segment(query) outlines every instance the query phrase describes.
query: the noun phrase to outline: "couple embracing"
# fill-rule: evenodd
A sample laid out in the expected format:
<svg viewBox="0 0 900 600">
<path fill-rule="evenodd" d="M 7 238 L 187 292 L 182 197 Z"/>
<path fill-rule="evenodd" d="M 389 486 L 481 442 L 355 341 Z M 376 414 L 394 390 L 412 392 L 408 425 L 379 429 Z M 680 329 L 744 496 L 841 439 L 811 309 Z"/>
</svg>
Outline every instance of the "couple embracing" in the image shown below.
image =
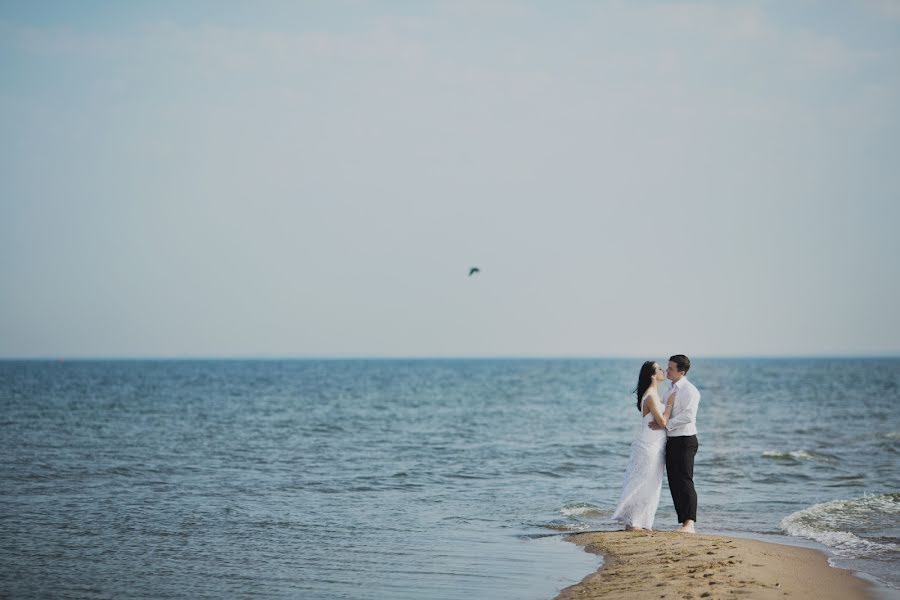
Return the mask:
<svg viewBox="0 0 900 600">
<path fill-rule="evenodd" d="M 612 519 L 624 522 L 626 530 L 651 529 L 659 502 L 664 467 L 680 525 L 679 532 L 695 533 L 697 498 L 693 482 L 694 458 L 698 448 L 696 418 L 700 397 L 699 391 L 686 377 L 691 362 L 685 355 L 675 355 L 669 358 L 667 369 L 663 370 L 656 362 L 646 361 L 641 368 L 636 389 L 638 410 L 642 413 L 640 428 L 632 445 L 622 494 Z M 661 398 L 657 386 L 667 379 L 672 383 Z"/>
</svg>

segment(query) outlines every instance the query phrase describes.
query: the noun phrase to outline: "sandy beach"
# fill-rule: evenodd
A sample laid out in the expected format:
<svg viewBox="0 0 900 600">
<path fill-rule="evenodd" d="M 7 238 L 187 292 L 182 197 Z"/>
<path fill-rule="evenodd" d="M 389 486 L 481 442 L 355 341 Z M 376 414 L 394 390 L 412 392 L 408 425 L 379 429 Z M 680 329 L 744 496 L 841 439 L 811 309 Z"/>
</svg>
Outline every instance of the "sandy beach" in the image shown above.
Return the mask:
<svg viewBox="0 0 900 600">
<path fill-rule="evenodd" d="M 817 599 L 828 598 L 846 600 L 871 598 L 869 583 L 853 576 L 849 571 L 829 567 L 826 556 L 815 550 L 729 537 L 706 535 L 687 535 L 670 532 L 617 532 L 572 534 L 568 540 L 604 557 L 604 566 L 577 584 L 566 588 L 557 596 L 557 600 L 567 600 L 595 598 L 614 599 L 689 599 L 693 598 L 728 599 L 732 598 L 773 599 L 778 598 Z"/>
</svg>

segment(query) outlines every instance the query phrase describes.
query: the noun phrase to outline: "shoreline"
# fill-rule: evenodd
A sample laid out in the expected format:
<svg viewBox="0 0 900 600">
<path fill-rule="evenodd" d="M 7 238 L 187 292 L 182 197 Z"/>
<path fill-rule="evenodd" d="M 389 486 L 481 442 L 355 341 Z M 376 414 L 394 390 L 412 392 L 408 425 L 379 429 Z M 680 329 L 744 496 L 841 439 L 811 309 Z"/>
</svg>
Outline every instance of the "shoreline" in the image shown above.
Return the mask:
<svg viewBox="0 0 900 600">
<path fill-rule="evenodd" d="M 656 598 L 668 600 L 698 598 L 747 598 L 782 599 L 786 597 L 806 599 L 831 598 L 845 600 L 873 600 L 876 596 L 873 584 L 847 570 L 830 566 L 826 555 L 818 550 L 736 537 L 700 534 L 684 534 L 662 531 L 615 531 L 605 532 L 574 533 L 563 538 L 589 552 L 602 555 L 604 564 L 577 584 L 564 588 L 554 600 Z"/>
</svg>

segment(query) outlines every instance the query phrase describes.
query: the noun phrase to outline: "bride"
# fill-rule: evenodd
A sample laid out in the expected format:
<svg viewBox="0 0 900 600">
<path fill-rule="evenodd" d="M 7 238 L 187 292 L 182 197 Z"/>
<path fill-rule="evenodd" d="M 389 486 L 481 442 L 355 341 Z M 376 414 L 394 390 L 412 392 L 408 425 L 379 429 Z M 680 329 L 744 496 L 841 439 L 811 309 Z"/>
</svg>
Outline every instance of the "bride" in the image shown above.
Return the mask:
<svg viewBox="0 0 900 600">
<path fill-rule="evenodd" d="M 668 398 L 664 408 L 661 403 L 657 385 L 666 379 L 666 372 L 654 361 L 646 361 L 640 371 L 636 390 L 638 410 L 643 414 L 637 434 L 631 446 L 631 453 L 625 476 L 624 487 L 618 504 L 612 518 L 625 523 L 625 530 L 636 530 L 651 529 L 660 498 L 661 485 L 665 464 L 666 427 L 675 399 L 674 393 Z M 650 420 L 655 420 L 663 429 L 653 430 L 648 427 Z"/>
</svg>

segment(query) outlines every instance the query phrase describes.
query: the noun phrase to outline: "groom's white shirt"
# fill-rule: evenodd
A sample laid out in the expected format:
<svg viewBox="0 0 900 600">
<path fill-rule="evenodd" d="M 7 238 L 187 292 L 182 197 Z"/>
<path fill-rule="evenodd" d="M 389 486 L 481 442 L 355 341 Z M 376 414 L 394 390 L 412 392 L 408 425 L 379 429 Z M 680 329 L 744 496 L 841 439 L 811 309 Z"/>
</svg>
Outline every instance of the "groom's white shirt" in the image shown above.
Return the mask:
<svg viewBox="0 0 900 600">
<path fill-rule="evenodd" d="M 696 417 L 700 399 L 700 394 L 696 387 L 684 377 L 677 382 L 673 383 L 666 395 L 666 399 L 677 389 L 675 404 L 667 424 L 667 437 L 673 437 L 697 435 Z"/>
</svg>

